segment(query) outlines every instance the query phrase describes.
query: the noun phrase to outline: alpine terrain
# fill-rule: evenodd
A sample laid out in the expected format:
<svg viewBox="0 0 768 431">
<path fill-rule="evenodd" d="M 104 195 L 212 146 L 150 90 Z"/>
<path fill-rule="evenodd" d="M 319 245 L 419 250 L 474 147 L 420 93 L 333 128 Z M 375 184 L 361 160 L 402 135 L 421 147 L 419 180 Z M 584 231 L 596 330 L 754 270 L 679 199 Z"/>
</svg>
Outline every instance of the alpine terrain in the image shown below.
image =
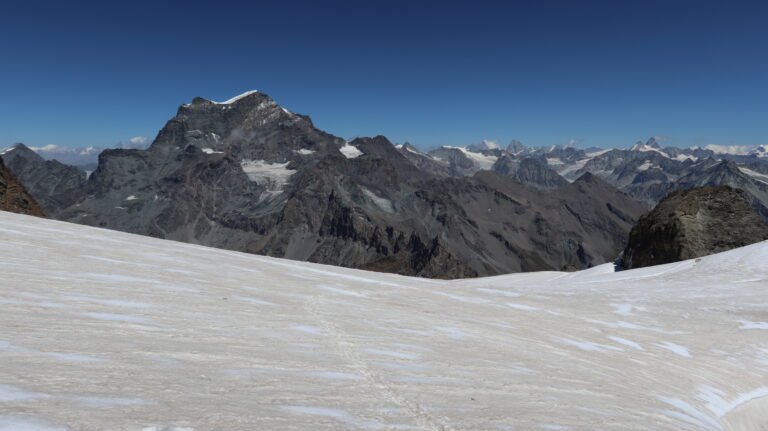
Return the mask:
<svg viewBox="0 0 768 431">
<path fill-rule="evenodd" d="M 579 272 L 541 272 L 448 282 L 369 272 L 226 251 L 0 211 L 0 263 L 4 277 L 0 295 L 0 429 L 45 431 L 374 430 L 635 430 L 756 431 L 768 427 L 768 324 L 764 308 L 768 300 L 768 241 L 684 262 L 618 272 L 609 263 Z"/>
<path fill-rule="evenodd" d="M 394 145 L 382 136 L 346 141 L 315 128 L 309 117 L 288 111 L 264 94 L 253 90 L 221 103 L 199 98 L 181 106 L 147 150 L 107 149 L 100 154 L 98 167 L 89 175 L 71 166 L 44 160 L 21 143 L 4 151 L 2 156 L 52 218 L 122 231 L 245 252 L 322 263 L 437 278 L 457 278 L 525 271 L 584 268 L 614 260 L 624 247 L 629 229 L 648 207 L 586 171 L 568 182 L 541 155 L 514 153 L 489 143 L 466 148 L 446 147 L 424 154 L 408 144 Z"/>
</svg>

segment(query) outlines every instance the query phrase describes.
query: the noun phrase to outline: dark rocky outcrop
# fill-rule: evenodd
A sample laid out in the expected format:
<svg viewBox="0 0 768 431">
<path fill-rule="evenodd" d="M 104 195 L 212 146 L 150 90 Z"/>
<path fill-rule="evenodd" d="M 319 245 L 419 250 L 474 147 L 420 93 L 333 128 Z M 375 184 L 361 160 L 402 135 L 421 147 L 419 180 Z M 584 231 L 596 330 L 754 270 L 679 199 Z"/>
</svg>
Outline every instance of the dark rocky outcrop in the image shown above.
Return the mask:
<svg viewBox="0 0 768 431">
<path fill-rule="evenodd" d="M 22 185 L 16 178 L 14 174 L 6 167 L 0 158 L 0 210 L 43 217 L 45 217 L 42 207 L 30 196 Z"/>
<path fill-rule="evenodd" d="M 631 232 L 622 260 L 624 268 L 630 269 L 679 261 L 720 252 L 751 244 L 768 238 L 768 225 L 753 209 L 743 191 L 726 186 L 701 187 L 673 192 L 663 200 L 649 213 L 641 218 Z"/>
</svg>

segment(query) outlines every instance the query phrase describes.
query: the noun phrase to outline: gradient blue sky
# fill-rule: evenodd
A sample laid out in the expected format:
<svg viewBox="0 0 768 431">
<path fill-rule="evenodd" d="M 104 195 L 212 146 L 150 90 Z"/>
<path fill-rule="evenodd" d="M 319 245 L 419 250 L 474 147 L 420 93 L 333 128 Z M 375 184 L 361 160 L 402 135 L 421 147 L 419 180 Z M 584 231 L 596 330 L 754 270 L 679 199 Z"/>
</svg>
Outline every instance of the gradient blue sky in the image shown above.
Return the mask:
<svg viewBox="0 0 768 431">
<path fill-rule="evenodd" d="M 490 138 L 504 142 L 517 138 L 528 145 L 564 144 L 575 138 L 583 146 L 624 146 L 653 135 L 664 136 L 666 144 L 682 146 L 716 144 L 754 145 L 768 143 L 768 2 L 646 1 L 610 1 L 442 2 L 324 2 L 320 1 L 232 2 L 4 2 L 0 17 L 0 147 L 21 141 L 31 145 L 109 146 L 137 135 L 153 138 L 179 105 L 199 96 L 221 101 L 250 89 L 259 89 L 290 110 L 310 115 L 319 128 L 345 138 L 382 134 L 397 142 L 409 141 L 423 148 L 444 144 L 462 145 Z"/>
</svg>

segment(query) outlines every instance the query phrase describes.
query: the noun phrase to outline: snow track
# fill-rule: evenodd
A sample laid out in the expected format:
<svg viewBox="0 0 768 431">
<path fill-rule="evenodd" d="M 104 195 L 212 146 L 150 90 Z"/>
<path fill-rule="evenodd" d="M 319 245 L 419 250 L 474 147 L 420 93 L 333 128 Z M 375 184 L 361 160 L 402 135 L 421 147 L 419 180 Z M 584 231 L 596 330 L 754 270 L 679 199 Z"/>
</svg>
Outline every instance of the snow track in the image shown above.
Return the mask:
<svg viewBox="0 0 768 431">
<path fill-rule="evenodd" d="M 207 430 L 540 430 L 761 430 L 768 424 L 768 242 L 692 261 L 616 273 L 607 265 L 575 273 L 541 272 L 446 282 L 411 278 L 255 256 L 0 212 L 0 429 L 92 431 Z"/>
</svg>

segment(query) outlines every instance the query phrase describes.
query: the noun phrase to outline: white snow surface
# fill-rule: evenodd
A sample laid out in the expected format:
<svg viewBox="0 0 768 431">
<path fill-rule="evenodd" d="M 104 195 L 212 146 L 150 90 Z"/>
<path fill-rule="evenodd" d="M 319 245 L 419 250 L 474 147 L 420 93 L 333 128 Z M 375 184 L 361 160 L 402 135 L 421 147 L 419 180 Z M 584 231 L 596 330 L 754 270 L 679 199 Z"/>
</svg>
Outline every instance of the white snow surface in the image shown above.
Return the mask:
<svg viewBox="0 0 768 431">
<path fill-rule="evenodd" d="M 647 170 L 652 167 L 653 167 L 653 163 L 650 161 L 645 161 L 644 163 L 636 168 L 637 171 L 643 171 Z"/>
<path fill-rule="evenodd" d="M 80 431 L 115 430 L 437 430 L 760 430 L 768 424 L 768 337 L 765 308 L 768 303 L 768 241 L 691 261 L 615 273 L 608 264 L 576 273 L 542 272 L 453 281 L 427 280 L 257 256 L 2 212 L 0 216 L 0 429 Z"/>
<path fill-rule="evenodd" d="M 343 146 L 339 148 L 340 152 L 347 158 L 355 158 L 360 156 L 364 154 L 357 147 L 350 145 L 347 141 Z"/>
</svg>

